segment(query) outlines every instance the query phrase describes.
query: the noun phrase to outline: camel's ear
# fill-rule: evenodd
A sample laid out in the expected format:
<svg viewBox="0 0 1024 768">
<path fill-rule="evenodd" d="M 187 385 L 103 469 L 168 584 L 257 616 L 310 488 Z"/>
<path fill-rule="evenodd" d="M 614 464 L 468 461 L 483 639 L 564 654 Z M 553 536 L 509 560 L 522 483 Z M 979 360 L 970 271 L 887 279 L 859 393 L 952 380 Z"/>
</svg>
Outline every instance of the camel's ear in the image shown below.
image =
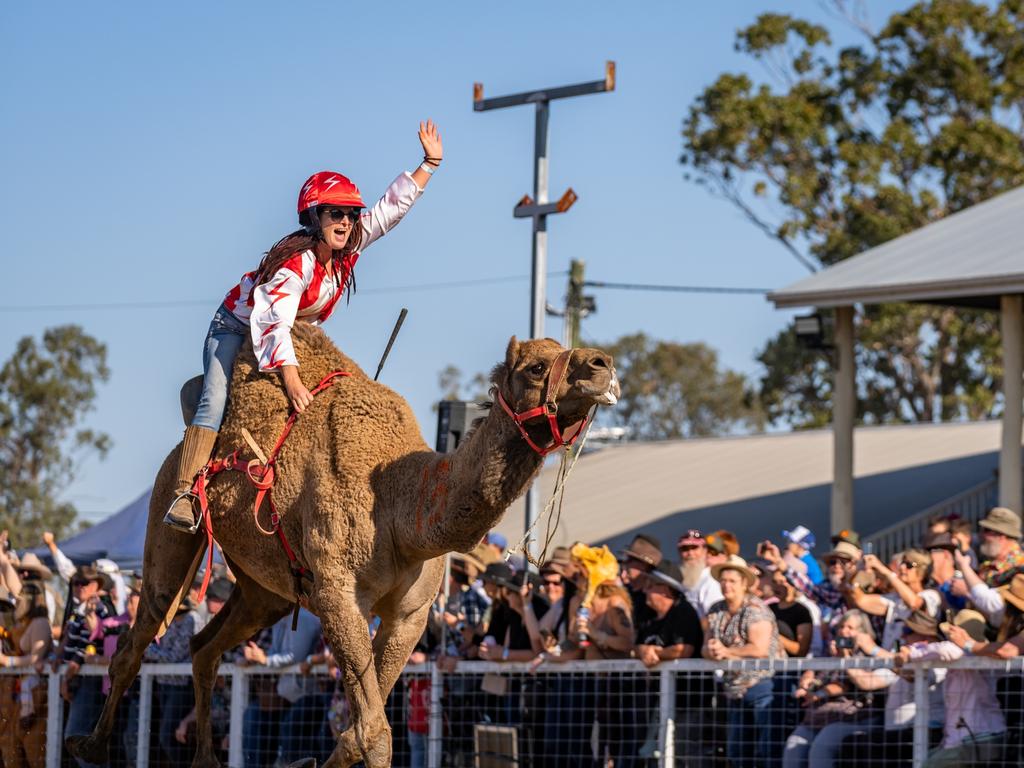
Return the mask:
<svg viewBox="0 0 1024 768">
<path fill-rule="evenodd" d="M 511 374 L 519 357 L 520 345 L 515 335 L 510 338 L 506 352 L 505 364 L 508 374 Z"/>
</svg>

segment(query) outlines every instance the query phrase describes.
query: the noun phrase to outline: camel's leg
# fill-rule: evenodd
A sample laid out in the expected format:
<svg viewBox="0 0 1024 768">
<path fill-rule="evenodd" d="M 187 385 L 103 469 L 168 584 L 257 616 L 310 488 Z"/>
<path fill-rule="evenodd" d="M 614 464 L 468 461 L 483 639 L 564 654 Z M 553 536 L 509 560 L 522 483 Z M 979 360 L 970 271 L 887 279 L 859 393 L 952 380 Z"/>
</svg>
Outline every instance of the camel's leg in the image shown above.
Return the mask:
<svg viewBox="0 0 1024 768">
<path fill-rule="evenodd" d="M 325 768 L 347 768 L 362 760 L 367 768 L 386 768 L 391 765 L 391 731 L 385 715 L 374 663 L 368 628 L 368 610 L 361 610 L 351 588 L 339 588 L 334 585 L 322 585 L 318 592 L 318 614 L 321 619 L 323 631 L 338 664 L 350 706 L 353 738 L 341 739 L 325 764 Z"/>
<path fill-rule="evenodd" d="M 402 584 L 376 606 L 376 612 L 381 618 L 381 624 L 373 641 L 374 660 L 382 699 L 386 701 L 425 628 L 430 608 L 437 595 L 444 569 L 443 560 L 426 562 L 419 576 L 412 584 Z"/>
<path fill-rule="evenodd" d="M 221 656 L 227 650 L 245 641 L 261 629 L 274 623 L 289 611 L 291 605 L 278 596 L 265 590 L 236 570 L 238 580 L 227 602 L 200 633 L 193 637 L 191 642 L 197 730 L 197 747 L 192 767 L 216 768 L 219 764 L 213 749 L 210 715 L 211 696 Z"/>
<path fill-rule="evenodd" d="M 174 613 L 178 604 L 190 585 L 201 560 L 205 540 L 200 537 L 184 535 L 170 529 L 158 530 L 159 546 L 151 546 L 147 536 L 146 574 L 136 620 L 125 636 L 125 640 L 112 659 L 109 670 L 111 687 L 96 725 L 89 736 L 68 736 L 66 746 L 71 754 L 88 762 L 102 764 L 108 762 L 107 745 L 121 697 L 137 676 L 144 652 L 164 624 L 167 616 Z M 153 534 L 152 524 L 149 535 Z"/>
<path fill-rule="evenodd" d="M 386 702 L 412 651 L 424 630 L 430 608 L 437 593 L 444 569 L 443 560 L 423 564 L 423 569 L 411 575 L 374 606 L 374 610 L 382 620 L 372 644 L 375 667 L 382 702 Z M 354 727 L 350 727 L 338 737 L 345 750 L 352 754 L 359 754 L 357 737 Z"/>
</svg>

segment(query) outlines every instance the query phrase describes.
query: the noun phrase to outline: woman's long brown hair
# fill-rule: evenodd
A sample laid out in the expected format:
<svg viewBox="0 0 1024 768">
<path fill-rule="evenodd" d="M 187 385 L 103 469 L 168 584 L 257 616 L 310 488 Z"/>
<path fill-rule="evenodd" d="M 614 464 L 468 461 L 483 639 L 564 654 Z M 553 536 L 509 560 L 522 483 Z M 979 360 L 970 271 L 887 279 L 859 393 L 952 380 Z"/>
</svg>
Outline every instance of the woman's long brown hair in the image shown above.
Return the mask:
<svg viewBox="0 0 1024 768">
<path fill-rule="evenodd" d="M 250 300 L 255 286 L 265 283 L 280 269 L 284 262 L 297 253 L 312 250 L 315 254 L 317 246 L 323 241 L 322 233 L 310 234 L 304 229 L 299 229 L 283 237 L 266 252 L 256 271 L 256 275 L 250 295 Z M 356 221 L 353 225 L 346 243 L 343 249 L 333 251 L 332 258 L 338 259 L 359 249 L 362 243 L 363 231 L 361 222 Z M 354 289 L 354 271 L 349 274 L 347 285 L 341 287 L 341 291 Z"/>
</svg>

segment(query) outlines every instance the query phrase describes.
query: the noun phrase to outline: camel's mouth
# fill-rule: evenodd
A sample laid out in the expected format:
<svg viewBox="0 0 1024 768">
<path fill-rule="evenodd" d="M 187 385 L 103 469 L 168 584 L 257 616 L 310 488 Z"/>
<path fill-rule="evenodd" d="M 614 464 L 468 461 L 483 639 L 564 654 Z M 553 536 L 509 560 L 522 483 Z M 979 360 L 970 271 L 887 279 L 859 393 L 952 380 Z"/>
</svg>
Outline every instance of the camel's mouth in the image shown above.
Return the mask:
<svg viewBox="0 0 1024 768">
<path fill-rule="evenodd" d="M 608 384 L 600 385 L 591 381 L 581 381 L 576 384 L 584 395 L 593 399 L 598 405 L 607 406 L 613 406 L 618 402 L 621 392 L 619 381 L 616 373 L 613 368 Z"/>
</svg>

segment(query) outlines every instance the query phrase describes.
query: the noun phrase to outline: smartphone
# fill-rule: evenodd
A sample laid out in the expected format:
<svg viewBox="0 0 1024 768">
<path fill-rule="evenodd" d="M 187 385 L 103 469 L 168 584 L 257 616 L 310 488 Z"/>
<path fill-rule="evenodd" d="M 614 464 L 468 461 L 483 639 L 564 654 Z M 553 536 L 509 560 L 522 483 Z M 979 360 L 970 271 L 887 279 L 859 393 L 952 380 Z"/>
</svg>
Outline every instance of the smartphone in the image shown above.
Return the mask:
<svg viewBox="0 0 1024 768">
<path fill-rule="evenodd" d="M 836 647 L 839 649 L 854 649 L 854 639 L 846 637 L 840 637 L 836 639 Z"/>
</svg>

